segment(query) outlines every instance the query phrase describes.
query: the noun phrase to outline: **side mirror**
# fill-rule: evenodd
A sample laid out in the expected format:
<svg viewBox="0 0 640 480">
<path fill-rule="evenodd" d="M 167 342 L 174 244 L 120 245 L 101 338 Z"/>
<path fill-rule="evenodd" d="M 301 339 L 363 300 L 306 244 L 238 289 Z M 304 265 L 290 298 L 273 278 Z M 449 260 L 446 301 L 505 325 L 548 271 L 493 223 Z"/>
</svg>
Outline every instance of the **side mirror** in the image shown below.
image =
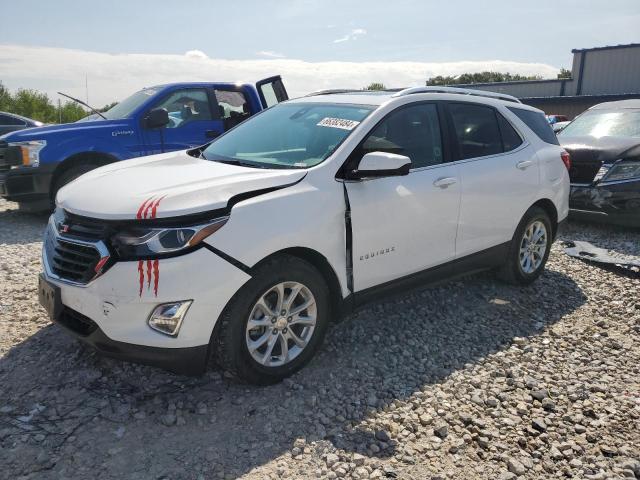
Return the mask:
<svg viewBox="0 0 640 480">
<path fill-rule="evenodd" d="M 145 126 L 148 128 L 156 128 L 165 127 L 169 122 L 169 116 L 167 110 L 163 108 L 157 108 L 152 110 L 151 110 L 145 118 Z"/>
<path fill-rule="evenodd" d="M 356 179 L 375 178 L 395 176 L 403 176 L 408 174 L 411 166 L 411 159 L 406 156 L 377 151 L 365 154 L 359 162 L 358 169 L 353 171 L 348 175 L 348 179 Z"/>
</svg>

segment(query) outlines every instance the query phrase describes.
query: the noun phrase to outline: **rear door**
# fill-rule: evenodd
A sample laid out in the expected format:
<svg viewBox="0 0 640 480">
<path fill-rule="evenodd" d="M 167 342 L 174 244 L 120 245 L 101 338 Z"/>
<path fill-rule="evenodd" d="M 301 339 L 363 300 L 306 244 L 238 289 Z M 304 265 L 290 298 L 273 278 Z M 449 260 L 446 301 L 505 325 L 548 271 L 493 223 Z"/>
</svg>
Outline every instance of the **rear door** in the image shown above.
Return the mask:
<svg viewBox="0 0 640 480">
<path fill-rule="evenodd" d="M 274 76 L 261 80 L 255 84 L 256 86 L 260 100 L 262 104 L 263 108 L 268 108 L 278 103 L 288 100 L 288 95 L 280 76 Z"/>
<path fill-rule="evenodd" d="M 535 200 L 539 189 L 539 167 L 535 149 L 499 111 L 491 106 L 466 102 L 447 102 L 452 134 L 455 140 L 454 147 L 462 183 L 462 193 L 458 234 L 456 242 L 456 257 L 461 257 L 488 249 L 510 241 L 523 214 Z"/>
<path fill-rule="evenodd" d="M 460 199 L 460 185 L 457 165 L 446 162 L 448 155 L 444 131 L 441 127 L 439 106 L 435 103 L 415 103 L 395 109 L 373 129 L 349 159 L 348 168 L 354 168 L 365 153 L 381 151 L 408 156 L 412 163 L 410 173 L 405 176 L 396 176 L 345 183 L 351 210 L 354 288 L 356 292 L 416 273 L 453 260 Z"/>
<path fill-rule="evenodd" d="M 180 88 L 169 93 L 152 105 L 149 109 L 165 108 L 169 115 L 169 123 L 166 127 L 157 129 L 145 129 L 144 133 L 146 142 L 151 153 L 157 153 L 192 148 L 206 143 L 224 131 L 222 120 L 219 115 L 212 89 L 202 87 L 194 88 Z"/>
</svg>

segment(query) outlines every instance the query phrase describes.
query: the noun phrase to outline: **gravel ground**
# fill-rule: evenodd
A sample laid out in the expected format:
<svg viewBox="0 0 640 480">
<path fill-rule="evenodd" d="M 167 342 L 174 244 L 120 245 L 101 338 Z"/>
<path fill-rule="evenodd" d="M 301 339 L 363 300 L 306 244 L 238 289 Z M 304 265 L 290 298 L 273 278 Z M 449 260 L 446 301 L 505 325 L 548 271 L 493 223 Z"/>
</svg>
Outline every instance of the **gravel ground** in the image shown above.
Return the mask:
<svg viewBox="0 0 640 480">
<path fill-rule="evenodd" d="M 214 370 L 197 379 L 177 376 L 152 368 L 101 358 L 50 324 L 37 302 L 36 288 L 42 232 L 47 218 L 17 212 L 14 204 L 0 203 L 0 478 L 137 478 L 144 479 L 287 478 L 511 479 L 516 478 L 640 478 L 640 279 L 594 266 L 564 255 L 556 242 L 545 274 L 530 288 L 505 287 L 487 273 L 387 300 L 358 311 L 330 330 L 323 349 L 308 367 L 280 385 L 264 388 L 242 385 Z M 622 253 L 640 255 L 640 232 L 572 223 L 563 237 L 589 241 Z"/>
</svg>

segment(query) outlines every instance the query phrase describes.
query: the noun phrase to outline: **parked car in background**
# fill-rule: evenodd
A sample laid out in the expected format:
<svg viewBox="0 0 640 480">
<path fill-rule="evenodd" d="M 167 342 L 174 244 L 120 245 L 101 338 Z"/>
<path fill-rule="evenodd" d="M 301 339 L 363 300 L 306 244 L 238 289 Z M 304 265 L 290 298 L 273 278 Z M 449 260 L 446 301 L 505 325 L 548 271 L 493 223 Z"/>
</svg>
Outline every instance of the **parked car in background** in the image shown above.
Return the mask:
<svg viewBox="0 0 640 480">
<path fill-rule="evenodd" d="M 396 92 L 341 91 L 306 96 L 265 110 L 204 147 L 121 162 L 98 168 L 60 189 L 45 236 L 39 298 L 53 320 L 104 354 L 158 365 L 183 373 L 203 373 L 210 353 L 224 369 L 254 383 L 274 383 L 304 366 L 319 348 L 330 320 L 344 311 L 384 293 L 484 269 L 498 269 L 503 280 L 517 284 L 531 284 L 542 272 L 559 225 L 568 215 L 569 182 L 566 156 L 542 112 L 507 95 L 445 87 L 415 87 Z"/>
<path fill-rule="evenodd" d="M 277 76 L 258 81 L 256 85 L 246 84 L 202 82 L 196 83 L 177 83 L 146 88 L 135 93 L 106 112 L 94 114 L 76 123 L 49 126 L 11 133 L 0 138 L 0 195 L 8 200 L 19 202 L 23 208 L 34 210 L 50 210 L 57 191 L 65 184 L 94 168 L 121 160 L 158 153 L 191 148 L 208 142 L 261 110 L 288 98 L 281 78 Z"/>
<path fill-rule="evenodd" d="M 39 127 L 44 125 L 42 122 L 25 117 L 16 114 L 0 111 L 0 136 L 11 132 L 28 128 Z"/>
<path fill-rule="evenodd" d="M 551 115 L 546 115 L 547 121 L 552 125 L 559 122 L 566 122 L 570 120 L 567 116 L 563 115 L 549 114 Z"/>
<path fill-rule="evenodd" d="M 570 153 L 572 166 L 570 170 L 571 188 L 570 204 L 572 216 L 585 219 L 630 226 L 640 226 L 640 100 L 626 100 L 603 103 L 592 107 L 572 121 L 558 136 L 561 145 Z"/>
</svg>

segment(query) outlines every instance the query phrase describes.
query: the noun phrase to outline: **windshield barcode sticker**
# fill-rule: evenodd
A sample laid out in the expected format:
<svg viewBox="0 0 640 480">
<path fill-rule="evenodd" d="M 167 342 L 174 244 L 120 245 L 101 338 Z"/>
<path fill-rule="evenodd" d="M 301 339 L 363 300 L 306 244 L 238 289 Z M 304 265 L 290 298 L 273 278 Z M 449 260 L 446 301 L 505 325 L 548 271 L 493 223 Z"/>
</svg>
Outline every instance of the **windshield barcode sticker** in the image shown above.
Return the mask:
<svg viewBox="0 0 640 480">
<path fill-rule="evenodd" d="M 352 130 L 361 122 L 357 121 L 337 118 L 326 117 L 320 121 L 316 126 L 322 126 L 326 127 L 337 128 L 347 130 Z"/>
</svg>

